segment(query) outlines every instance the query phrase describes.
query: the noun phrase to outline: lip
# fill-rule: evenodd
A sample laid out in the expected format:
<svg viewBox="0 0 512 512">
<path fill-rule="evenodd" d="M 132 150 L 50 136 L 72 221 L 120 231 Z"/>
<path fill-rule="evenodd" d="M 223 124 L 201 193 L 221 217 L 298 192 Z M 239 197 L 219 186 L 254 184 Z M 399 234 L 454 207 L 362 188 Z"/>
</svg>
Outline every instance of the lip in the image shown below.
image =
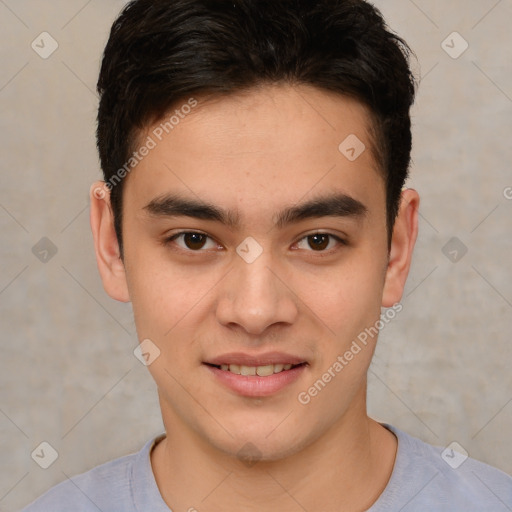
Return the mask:
<svg viewBox="0 0 512 512">
<path fill-rule="evenodd" d="M 203 366 L 222 384 L 238 394 L 248 397 L 264 397 L 272 395 L 280 391 L 290 385 L 300 377 L 309 365 L 303 364 L 266 377 L 256 376 L 248 376 L 238 375 L 207 364 L 203 362 Z M 264 364 L 255 365 L 250 363 L 248 366 L 256 366 Z M 238 364 L 234 362 L 232 364 Z"/>
<path fill-rule="evenodd" d="M 249 366 L 263 366 L 273 364 L 290 364 L 295 365 L 308 362 L 303 358 L 281 352 L 268 352 L 261 354 L 254 355 L 238 352 L 233 352 L 217 356 L 206 361 L 207 364 L 219 366 L 223 364 L 233 364 Z"/>
</svg>

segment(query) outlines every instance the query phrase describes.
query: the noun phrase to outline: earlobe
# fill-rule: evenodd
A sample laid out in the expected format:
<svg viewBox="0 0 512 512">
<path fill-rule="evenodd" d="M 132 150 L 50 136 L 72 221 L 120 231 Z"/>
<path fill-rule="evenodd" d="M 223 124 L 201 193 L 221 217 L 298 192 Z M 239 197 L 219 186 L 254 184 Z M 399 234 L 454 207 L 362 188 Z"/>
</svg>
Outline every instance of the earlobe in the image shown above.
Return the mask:
<svg viewBox="0 0 512 512">
<path fill-rule="evenodd" d="M 94 242 L 97 263 L 99 271 L 103 284 L 105 290 L 110 297 L 121 302 L 130 302 L 124 264 L 120 257 L 119 245 L 114 227 L 114 222 L 110 200 L 110 191 L 104 181 L 97 181 L 91 186 L 90 193 L 90 221 Z"/>
<path fill-rule="evenodd" d="M 402 192 L 399 212 L 395 222 L 384 286 L 382 301 L 382 307 L 391 307 L 401 300 L 406 281 L 410 268 L 414 246 L 416 241 L 418 230 L 418 211 L 420 199 L 418 193 L 413 189 L 405 189 Z"/>
</svg>

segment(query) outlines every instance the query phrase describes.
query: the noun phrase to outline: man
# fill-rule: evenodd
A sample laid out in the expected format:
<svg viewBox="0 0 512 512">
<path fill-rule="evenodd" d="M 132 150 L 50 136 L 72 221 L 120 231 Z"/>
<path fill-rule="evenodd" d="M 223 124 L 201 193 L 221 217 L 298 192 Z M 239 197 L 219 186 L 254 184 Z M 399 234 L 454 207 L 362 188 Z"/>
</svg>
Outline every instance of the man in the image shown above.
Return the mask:
<svg viewBox="0 0 512 512">
<path fill-rule="evenodd" d="M 411 137 L 409 110 L 414 98 L 414 82 L 407 61 L 408 45 L 388 31 L 379 12 L 364 0 L 277 1 L 239 0 L 136 0 L 128 5 L 113 26 L 104 56 L 99 81 L 98 146 L 105 180 L 91 186 L 91 222 L 98 266 L 106 292 L 117 301 L 132 302 L 142 357 L 157 384 L 166 434 L 147 442 L 140 452 L 108 463 L 58 485 L 25 511 L 294 511 L 498 511 L 512 508 L 512 477 L 470 458 L 455 470 L 442 459 L 441 450 L 366 415 L 366 375 L 384 319 L 380 309 L 397 314 L 417 237 L 418 192 L 404 187 L 410 161 Z"/>
</svg>

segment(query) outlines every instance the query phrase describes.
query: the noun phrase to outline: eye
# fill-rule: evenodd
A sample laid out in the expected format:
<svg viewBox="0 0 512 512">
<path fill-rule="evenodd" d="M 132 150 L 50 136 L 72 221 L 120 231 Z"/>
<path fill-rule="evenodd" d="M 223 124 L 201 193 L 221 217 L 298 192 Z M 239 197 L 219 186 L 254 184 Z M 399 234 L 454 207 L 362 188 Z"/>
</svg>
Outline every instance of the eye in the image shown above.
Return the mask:
<svg viewBox="0 0 512 512">
<path fill-rule="evenodd" d="M 346 242 L 338 236 L 328 233 L 314 233 L 307 236 L 303 238 L 296 244 L 299 249 L 304 249 L 309 250 L 308 247 L 316 252 L 327 252 L 325 251 L 332 248 L 337 244 L 332 244 L 333 240 L 342 245 L 346 245 Z"/>
<path fill-rule="evenodd" d="M 199 252 L 211 249 L 215 249 L 221 247 L 210 236 L 205 233 L 199 232 L 179 232 L 169 237 L 164 240 L 164 246 L 174 242 L 180 249 L 187 251 Z M 314 233 L 304 237 L 296 244 L 297 248 L 302 249 L 311 250 L 315 252 L 327 252 L 338 244 L 346 245 L 346 242 L 338 236 L 328 233 Z"/>
<path fill-rule="evenodd" d="M 220 246 L 210 237 L 204 233 L 198 232 L 179 232 L 165 239 L 164 244 L 166 245 L 174 241 L 181 249 L 196 252 L 198 252 L 204 249 L 214 249 Z M 208 246 L 208 242 L 210 242 L 210 246 Z"/>
</svg>

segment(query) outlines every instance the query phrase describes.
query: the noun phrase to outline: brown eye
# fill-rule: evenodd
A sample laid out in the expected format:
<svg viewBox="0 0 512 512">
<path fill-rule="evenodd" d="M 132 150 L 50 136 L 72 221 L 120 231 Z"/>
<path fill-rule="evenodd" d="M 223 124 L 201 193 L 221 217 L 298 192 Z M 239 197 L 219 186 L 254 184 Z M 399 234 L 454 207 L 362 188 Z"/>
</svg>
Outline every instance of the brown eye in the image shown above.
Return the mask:
<svg viewBox="0 0 512 512">
<path fill-rule="evenodd" d="M 325 252 L 336 247 L 336 245 L 346 245 L 346 242 L 338 236 L 328 233 L 315 233 L 306 236 L 299 241 L 297 245 L 298 249 L 305 249 L 309 251 L 320 252 Z"/>
<path fill-rule="evenodd" d="M 202 252 L 207 249 L 217 248 L 218 246 L 213 239 L 205 233 L 195 232 L 181 232 L 173 235 L 165 240 L 163 244 L 174 244 L 185 251 Z"/>
<path fill-rule="evenodd" d="M 329 235 L 323 234 L 314 234 L 316 235 L 312 235 L 308 236 L 308 242 L 310 247 L 314 250 L 321 250 L 319 251 L 325 250 L 325 249 L 329 244 Z"/>
<path fill-rule="evenodd" d="M 207 236 L 199 233 L 187 233 L 183 235 L 183 240 L 188 249 L 194 250 L 198 250 L 203 248 L 206 242 Z"/>
</svg>

